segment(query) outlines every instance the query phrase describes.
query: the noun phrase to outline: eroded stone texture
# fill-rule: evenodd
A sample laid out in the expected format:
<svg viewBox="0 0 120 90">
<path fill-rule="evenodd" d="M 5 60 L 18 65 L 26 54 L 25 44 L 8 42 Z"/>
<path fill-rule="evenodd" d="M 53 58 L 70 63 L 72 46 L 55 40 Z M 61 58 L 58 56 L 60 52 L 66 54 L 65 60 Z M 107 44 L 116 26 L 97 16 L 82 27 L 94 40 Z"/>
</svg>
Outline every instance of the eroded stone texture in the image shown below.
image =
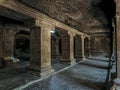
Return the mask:
<svg viewBox="0 0 120 90">
<path fill-rule="evenodd" d="M 93 34 L 91 38 L 91 53 L 93 56 L 97 56 L 100 55 L 109 57 L 111 55 L 112 51 L 112 41 L 111 40 L 112 36 L 109 34 Z"/>
<path fill-rule="evenodd" d="M 64 23 L 76 28 L 80 30 L 84 28 L 90 28 L 103 27 L 107 25 L 108 23 L 103 12 L 99 7 L 99 4 L 103 1 L 101 0 L 75 0 L 77 1 L 73 0 L 68 0 L 70 1 L 64 0 L 18 0 L 25 4 L 35 8 L 36 9 L 43 12 L 44 13 L 50 16 L 51 17 L 56 19 Z"/>
</svg>

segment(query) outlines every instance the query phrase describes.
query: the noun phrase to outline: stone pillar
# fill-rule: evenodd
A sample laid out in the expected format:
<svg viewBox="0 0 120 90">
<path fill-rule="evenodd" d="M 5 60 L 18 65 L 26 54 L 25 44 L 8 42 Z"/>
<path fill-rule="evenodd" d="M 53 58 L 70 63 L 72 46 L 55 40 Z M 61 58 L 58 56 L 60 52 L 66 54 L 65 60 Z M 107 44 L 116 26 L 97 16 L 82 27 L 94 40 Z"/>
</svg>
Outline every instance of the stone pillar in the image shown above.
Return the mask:
<svg viewBox="0 0 120 90">
<path fill-rule="evenodd" d="M 81 37 L 78 35 L 76 35 L 75 38 L 75 57 L 77 58 L 81 58 L 82 56 L 82 46 L 81 48 L 82 44 L 81 41 Z"/>
<path fill-rule="evenodd" d="M 51 53 L 52 59 L 56 59 L 55 55 L 56 57 L 56 43 L 55 45 L 56 40 L 55 36 L 51 36 Z"/>
<path fill-rule="evenodd" d="M 120 24 L 119 26 L 120 22 L 120 15 L 119 15 L 117 16 L 116 17 L 116 40 L 117 46 L 116 44 L 117 54 L 117 77 L 114 81 L 114 84 L 112 90 L 120 90 Z M 119 1 L 119 3 L 120 3 L 120 2 Z"/>
<path fill-rule="evenodd" d="M 59 38 L 56 36 L 52 36 L 52 37 L 51 41 L 52 39 L 51 44 L 52 45 L 51 47 L 52 49 L 51 48 L 52 52 L 51 50 L 52 54 L 52 59 L 59 59 Z"/>
<path fill-rule="evenodd" d="M 84 40 L 84 45 L 85 53 L 85 57 L 88 57 L 89 51 L 89 45 L 88 41 L 89 43 L 87 36 Z"/>
<path fill-rule="evenodd" d="M 69 32 L 70 38 L 70 44 L 69 42 L 70 48 L 70 57 L 71 65 L 77 64 L 76 63 L 76 59 L 74 57 L 74 38 L 75 34 L 71 32 Z"/>
<path fill-rule="evenodd" d="M 91 41 L 89 36 L 88 41 L 88 48 L 89 52 L 88 50 L 89 55 L 88 53 L 89 57 L 88 55 L 89 59 L 91 56 L 91 44 L 90 40 Z"/>
<path fill-rule="evenodd" d="M 39 27 L 32 27 L 30 33 L 30 54 L 31 52 L 30 59 L 30 66 L 28 68 L 32 73 L 41 76 L 39 77 L 43 77 L 50 74 L 54 72 L 54 71 L 51 66 L 51 37 L 50 30 L 54 30 L 53 29 L 52 25 L 49 24 L 45 22 L 43 23 L 42 21 L 42 25 Z"/>
<path fill-rule="evenodd" d="M 59 46 L 59 42 L 60 38 L 58 37 L 56 37 L 56 43 L 55 41 L 56 47 L 56 59 L 60 59 L 60 55 Z"/>
<path fill-rule="evenodd" d="M 70 43 L 69 45 L 70 41 L 70 36 L 67 34 L 66 34 L 62 36 L 61 39 L 61 61 L 70 62 Z"/>
<path fill-rule="evenodd" d="M 3 33 L 1 32 L 3 32 L 0 28 L 0 59 L 2 56 L 2 39 Z"/>
<path fill-rule="evenodd" d="M 3 46 L 2 48 L 3 41 L 2 39 L 3 37 L 3 32 L 1 28 L 1 25 L 0 28 L 0 69 L 3 68 L 2 55 Z"/>
<path fill-rule="evenodd" d="M 7 26 L 9 27 L 5 27 L 3 31 L 3 57 L 5 57 L 10 56 L 11 58 L 11 56 L 14 57 L 14 42 L 16 31 L 14 27 L 11 27 Z"/>
<path fill-rule="evenodd" d="M 84 43 L 85 37 L 84 35 L 81 36 L 82 44 L 82 59 L 85 60 L 85 43 L 84 45 L 85 41 Z"/>
</svg>

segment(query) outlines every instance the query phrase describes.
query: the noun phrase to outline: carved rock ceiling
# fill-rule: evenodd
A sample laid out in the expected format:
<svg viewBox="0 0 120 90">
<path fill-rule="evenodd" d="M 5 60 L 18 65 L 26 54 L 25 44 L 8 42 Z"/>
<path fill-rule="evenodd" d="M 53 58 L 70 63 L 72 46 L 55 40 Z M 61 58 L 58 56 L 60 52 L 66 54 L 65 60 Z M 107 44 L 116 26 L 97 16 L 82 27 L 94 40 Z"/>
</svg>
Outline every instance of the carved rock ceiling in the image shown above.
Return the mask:
<svg viewBox="0 0 120 90">
<path fill-rule="evenodd" d="M 23 3 L 28 5 L 40 11 L 57 20 L 59 20 L 59 21 L 69 25 L 76 28 L 77 29 L 81 30 L 91 28 L 97 28 L 106 27 L 108 23 L 107 19 L 106 19 L 104 14 L 102 10 L 98 7 L 97 7 L 102 0 L 18 0 L 21 1 Z"/>
</svg>

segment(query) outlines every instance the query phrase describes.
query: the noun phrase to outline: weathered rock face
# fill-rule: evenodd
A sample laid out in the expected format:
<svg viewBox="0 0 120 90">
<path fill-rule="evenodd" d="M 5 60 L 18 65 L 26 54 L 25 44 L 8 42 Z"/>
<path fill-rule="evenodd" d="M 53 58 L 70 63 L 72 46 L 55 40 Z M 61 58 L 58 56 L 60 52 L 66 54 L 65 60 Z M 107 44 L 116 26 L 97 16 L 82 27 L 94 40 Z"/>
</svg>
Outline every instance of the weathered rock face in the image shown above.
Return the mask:
<svg viewBox="0 0 120 90">
<path fill-rule="evenodd" d="M 97 28 L 101 27 L 99 28 L 107 27 L 108 23 L 108 21 L 105 16 L 104 12 L 99 8 L 102 6 L 98 6 L 103 2 L 105 1 L 103 0 L 18 0 L 20 1 L 40 11 L 41 11 L 46 14 L 53 18 L 54 18 L 62 22 L 78 29 L 81 30 L 89 28 Z M 109 0 L 112 1 L 114 0 Z M 106 4 L 107 5 L 110 3 Z"/>
<path fill-rule="evenodd" d="M 112 33 L 112 18 L 114 17 L 115 13 L 115 5 L 114 0 L 109 0 L 109 2 L 106 0 L 18 0 L 20 1 L 27 6 L 29 6 L 33 8 L 38 10 L 38 11 L 42 12 L 55 19 L 66 24 L 79 30 L 85 32 L 89 34 L 92 34 L 92 37 L 93 41 L 96 37 L 99 39 L 95 41 L 92 51 L 94 53 L 107 53 L 111 54 L 111 46 L 112 41 L 111 37 L 107 36 L 108 33 L 111 36 L 112 36 L 111 31 Z M 96 35 L 97 32 L 97 36 Z M 96 43 L 97 41 L 97 45 Z"/>
<path fill-rule="evenodd" d="M 92 34 L 91 41 L 91 54 L 95 56 L 99 56 L 102 55 L 103 56 L 107 56 L 107 57 L 111 55 L 112 51 L 112 39 L 111 41 L 112 36 L 108 34 L 109 35 L 103 34 L 94 34 L 93 36 Z"/>
</svg>

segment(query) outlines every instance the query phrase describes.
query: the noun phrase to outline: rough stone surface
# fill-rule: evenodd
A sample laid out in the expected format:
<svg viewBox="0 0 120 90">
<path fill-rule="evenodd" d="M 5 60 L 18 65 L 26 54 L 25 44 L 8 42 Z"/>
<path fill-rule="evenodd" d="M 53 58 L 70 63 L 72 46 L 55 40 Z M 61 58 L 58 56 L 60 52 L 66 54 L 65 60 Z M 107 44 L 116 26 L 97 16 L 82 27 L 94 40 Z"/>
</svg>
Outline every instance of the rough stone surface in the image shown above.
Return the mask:
<svg viewBox="0 0 120 90">
<path fill-rule="evenodd" d="M 103 1 L 101 0 L 88 0 L 90 1 L 86 0 L 75 0 L 77 1 L 71 0 L 68 1 L 64 0 L 43 0 L 45 1 L 39 0 L 19 0 L 26 4 L 34 8 L 43 12 L 51 17 L 55 18 L 56 19 L 69 25 L 78 29 L 87 28 L 102 27 L 107 26 L 108 22 L 103 11 L 99 8 L 99 4 Z"/>
<path fill-rule="evenodd" d="M 112 40 L 111 42 L 112 35 L 108 34 L 109 35 L 102 33 L 100 34 L 91 34 L 91 54 L 95 56 L 101 56 L 99 55 L 103 56 L 102 55 L 109 57 L 111 55 L 112 51 Z"/>
</svg>

